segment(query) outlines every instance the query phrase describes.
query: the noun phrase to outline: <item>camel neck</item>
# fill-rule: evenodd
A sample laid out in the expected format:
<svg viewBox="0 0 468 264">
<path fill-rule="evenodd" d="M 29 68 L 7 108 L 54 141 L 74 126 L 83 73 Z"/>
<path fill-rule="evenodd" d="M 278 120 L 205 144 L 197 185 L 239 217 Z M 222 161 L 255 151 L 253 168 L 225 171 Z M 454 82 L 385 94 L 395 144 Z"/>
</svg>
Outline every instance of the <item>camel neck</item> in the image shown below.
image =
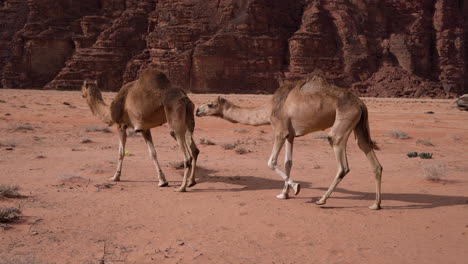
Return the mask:
<svg viewBox="0 0 468 264">
<path fill-rule="evenodd" d="M 231 122 L 235 123 L 239 123 L 243 124 L 256 126 L 261 125 L 265 125 L 270 124 L 271 106 L 269 102 L 261 106 L 252 108 L 245 108 L 230 104 L 225 105 L 223 112 L 222 118 Z"/>
<path fill-rule="evenodd" d="M 92 95 L 87 98 L 87 103 L 92 113 L 99 118 L 99 119 L 108 124 L 112 124 L 112 120 L 110 116 L 109 107 L 104 101 L 100 92 L 100 91 L 95 92 L 97 93 L 92 93 L 90 94 Z"/>
</svg>

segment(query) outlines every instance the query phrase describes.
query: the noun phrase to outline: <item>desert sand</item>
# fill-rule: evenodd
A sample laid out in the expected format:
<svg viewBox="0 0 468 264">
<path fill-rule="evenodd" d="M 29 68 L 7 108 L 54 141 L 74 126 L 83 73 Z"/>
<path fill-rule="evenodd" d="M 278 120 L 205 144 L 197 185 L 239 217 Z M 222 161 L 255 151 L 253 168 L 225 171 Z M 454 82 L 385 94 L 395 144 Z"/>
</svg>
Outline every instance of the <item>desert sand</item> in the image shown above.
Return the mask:
<svg viewBox="0 0 468 264">
<path fill-rule="evenodd" d="M 382 210 L 374 211 L 366 208 L 373 203 L 375 191 L 373 175 L 367 160 L 357 147 L 351 135 L 348 145 L 348 159 L 351 170 L 324 206 L 314 205 L 335 177 L 337 166 L 331 147 L 320 132 L 296 139 L 293 160 L 292 178 L 302 184 L 302 192 L 288 200 L 275 199 L 283 186 L 281 178 L 266 166 L 271 150 L 272 131 L 269 126 L 250 127 L 211 117 L 196 118 L 195 138 L 200 150 L 197 177 L 198 184 L 184 193 L 174 192 L 181 180 L 181 172 L 172 165 L 183 160 L 166 125 L 152 130 L 156 152 L 171 187 L 158 188 L 156 173 L 141 135 L 129 136 L 126 148 L 129 154 L 124 161 L 121 182 L 108 182 L 116 167 L 118 142 L 114 127 L 109 132 L 90 131 L 103 125 L 91 113 L 79 92 L 0 89 L 0 184 L 20 186 L 24 199 L 0 198 L 0 207 L 19 207 L 25 215 L 18 222 L 6 224 L 12 229 L 0 230 L 0 263 L 412 263 L 467 263 L 468 253 L 468 113 L 456 110 L 453 100 L 364 98 L 369 110 L 371 136 L 381 148 L 377 155 L 383 166 Z M 242 106 L 260 105 L 267 99 L 266 95 L 233 95 L 224 96 Z M 189 95 L 197 105 L 215 98 L 215 94 Z M 409 158 L 407 152 L 432 152 L 433 159 Z M 398 130 L 408 133 L 409 139 L 394 138 L 389 134 Z M 105 100 L 109 102 L 116 93 L 104 93 Z M 225 149 L 224 144 L 236 144 L 238 149 Z M 213 141 L 214 145 L 201 145 L 201 139 Z M 106 189 L 105 183 L 115 184 Z"/>
</svg>

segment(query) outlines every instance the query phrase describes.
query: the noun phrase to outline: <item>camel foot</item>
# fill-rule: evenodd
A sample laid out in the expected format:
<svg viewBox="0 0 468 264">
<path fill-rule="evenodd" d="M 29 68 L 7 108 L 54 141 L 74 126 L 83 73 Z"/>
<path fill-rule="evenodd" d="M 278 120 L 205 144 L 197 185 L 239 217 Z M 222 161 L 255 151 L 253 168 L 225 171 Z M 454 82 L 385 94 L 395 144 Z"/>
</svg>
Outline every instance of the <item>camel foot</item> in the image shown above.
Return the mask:
<svg viewBox="0 0 468 264">
<path fill-rule="evenodd" d="M 111 181 L 115 181 L 116 182 L 120 181 L 120 176 L 118 177 L 114 176 L 108 179 Z"/>
<path fill-rule="evenodd" d="M 318 205 L 322 205 L 326 204 L 326 201 L 321 199 L 321 200 L 316 201 L 315 204 Z"/>
<path fill-rule="evenodd" d="M 176 192 L 186 192 L 186 188 L 185 187 L 181 187 L 177 189 L 176 188 Z"/>
<path fill-rule="evenodd" d="M 188 183 L 188 187 L 192 187 L 196 185 L 197 183 L 194 181 L 192 181 Z"/>
<path fill-rule="evenodd" d="M 160 181 L 158 185 L 160 187 L 165 187 L 169 186 L 169 183 L 166 181 Z"/>
<path fill-rule="evenodd" d="M 374 204 L 370 206 L 369 205 L 369 209 L 374 210 L 380 210 L 381 209 L 380 204 Z"/>
<path fill-rule="evenodd" d="M 301 187 L 299 183 L 294 183 L 291 185 L 294 191 L 294 193 L 296 196 L 300 193 Z"/>
<path fill-rule="evenodd" d="M 276 198 L 281 199 L 288 199 L 289 197 L 289 195 L 288 194 L 284 194 L 282 193 L 278 195 L 277 194 Z"/>
</svg>

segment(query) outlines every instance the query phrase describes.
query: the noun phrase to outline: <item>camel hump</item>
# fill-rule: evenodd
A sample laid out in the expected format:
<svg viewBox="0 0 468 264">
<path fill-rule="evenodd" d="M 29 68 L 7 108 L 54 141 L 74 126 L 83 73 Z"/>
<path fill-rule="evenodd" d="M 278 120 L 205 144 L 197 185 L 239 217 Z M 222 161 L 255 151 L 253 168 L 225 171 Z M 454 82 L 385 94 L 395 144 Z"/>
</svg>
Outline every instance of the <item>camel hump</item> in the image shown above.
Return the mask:
<svg viewBox="0 0 468 264">
<path fill-rule="evenodd" d="M 149 87 L 157 89 L 163 89 L 161 90 L 168 89 L 170 86 L 170 82 L 166 75 L 164 73 L 153 68 L 146 68 L 142 73 L 138 79 L 138 83 L 140 86 Z"/>
</svg>

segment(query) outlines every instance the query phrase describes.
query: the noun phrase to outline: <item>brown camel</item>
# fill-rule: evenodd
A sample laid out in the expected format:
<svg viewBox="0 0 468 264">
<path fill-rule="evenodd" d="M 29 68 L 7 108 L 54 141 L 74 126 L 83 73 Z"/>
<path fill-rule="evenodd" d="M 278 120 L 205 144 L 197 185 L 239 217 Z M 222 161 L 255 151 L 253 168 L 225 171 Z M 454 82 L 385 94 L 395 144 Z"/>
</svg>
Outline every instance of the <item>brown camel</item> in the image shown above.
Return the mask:
<svg viewBox="0 0 468 264">
<path fill-rule="evenodd" d="M 465 94 L 463 95 L 455 101 L 455 105 L 456 104 L 458 109 L 462 111 L 468 111 L 468 94 Z"/>
<path fill-rule="evenodd" d="M 168 123 L 171 130 L 170 134 L 177 142 L 185 157 L 183 181 L 178 191 L 182 192 L 186 191 L 186 186 L 190 187 L 196 184 L 195 177 L 195 168 L 199 151 L 192 138 L 195 124 L 193 115 L 194 105 L 184 91 L 172 87 L 166 76 L 162 73 L 150 68 L 144 71 L 138 79 L 123 86 L 117 94 L 109 107 L 104 101 L 95 81 L 84 81 L 81 91 L 82 95 L 86 100 L 93 114 L 109 125 L 116 124 L 119 136 L 119 159 L 115 175 L 109 180 L 116 181 L 120 180 L 123 159 L 125 155 L 126 133 L 126 128 L 132 128 L 137 132 L 141 132 L 147 144 L 150 155 L 156 167 L 160 187 L 169 186 L 158 162 L 156 152 L 152 140 L 150 129 Z"/>
<path fill-rule="evenodd" d="M 382 168 L 374 152 L 378 147 L 371 139 L 369 131 L 367 108 L 361 100 L 350 92 L 329 84 L 322 76 L 314 76 L 309 79 L 294 83 L 287 84 L 279 88 L 272 97 L 265 105 L 254 108 L 242 108 L 221 97 L 214 101 L 201 105 L 196 112 L 196 116 L 217 116 L 232 122 L 237 122 L 250 125 L 258 125 L 271 124 L 274 132 L 274 143 L 272 152 L 267 165 L 285 180 L 284 188 L 277 198 L 284 199 L 289 198 L 289 186 L 293 188 L 296 195 L 300 192 L 300 185 L 292 180 L 290 176 L 292 165 L 292 154 L 294 138 L 331 127 L 328 136 L 328 140 L 334 151 L 338 164 L 338 172 L 333 182 L 328 190 L 316 204 L 323 205 L 339 183 L 349 171 L 346 153 L 347 140 L 353 129 L 359 147 L 366 155 L 370 162 L 374 171 L 376 183 L 376 201 L 368 208 L 376 210 L 380 209 L 381 197 L 381 180 Z M 277 159 L 282 146 L 286 141 L 285 166 L 285 173 L 277 168 Z"/>
</svg>

